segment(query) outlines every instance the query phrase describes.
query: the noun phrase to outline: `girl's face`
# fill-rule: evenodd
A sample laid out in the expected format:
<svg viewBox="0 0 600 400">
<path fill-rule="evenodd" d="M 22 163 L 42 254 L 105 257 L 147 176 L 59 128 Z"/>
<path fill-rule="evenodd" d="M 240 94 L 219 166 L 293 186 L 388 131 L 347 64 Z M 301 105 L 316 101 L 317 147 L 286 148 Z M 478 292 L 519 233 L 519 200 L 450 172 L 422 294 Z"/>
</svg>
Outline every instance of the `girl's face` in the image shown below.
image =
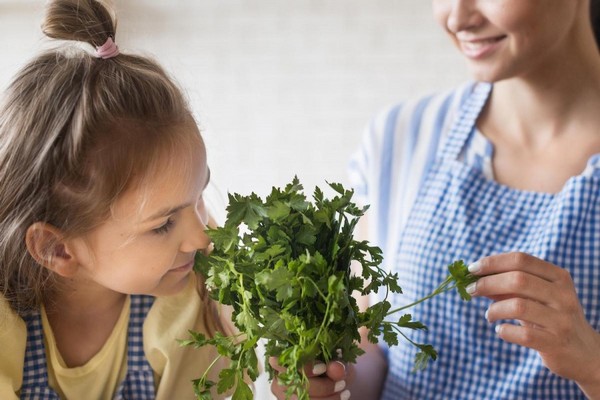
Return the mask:
<svg viewBox="0 0 600 400">
<path fill-rule="evenodd" d="M 141 188 L 129 190 L 116 201 L 110 218 L 83 238 L 74 240 L 80 273 L 77 277 L 84 282 L 94 283 L 119 293 L 132 294 L 167 295 L 176 293 L 184 288 L 190 276 L 196 251 L 206 251 L 210 243 L 205 231 L 209 218 L 203 198 L 203 192 L 210 179 L 204 145 L 200 144 L 196 149 L 190 149 L 178 159 L 169 159 L 158 173 L 147 180 Z"/>
<path fill-rule="evenodd" d="M 587 10 L 583 10 L 585 2 L 577 0 L 433 0 L 433 10 L 436 20 L 446 31 L 456 46 L 466 59 L 472 74 L 476 80 L 492 82 L 512 77 L 534 73 L 541 68 L 561 60 L 573 44 L 578 21 L 583 11 L 587 17 Z"/>
</svg>

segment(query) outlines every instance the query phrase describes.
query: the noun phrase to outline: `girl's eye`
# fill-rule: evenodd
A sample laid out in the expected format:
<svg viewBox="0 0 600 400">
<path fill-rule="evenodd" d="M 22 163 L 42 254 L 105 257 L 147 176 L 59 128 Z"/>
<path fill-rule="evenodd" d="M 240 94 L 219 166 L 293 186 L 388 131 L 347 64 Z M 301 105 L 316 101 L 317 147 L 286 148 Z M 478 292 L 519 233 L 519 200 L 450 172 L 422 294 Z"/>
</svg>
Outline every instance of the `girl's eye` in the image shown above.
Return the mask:
<svg viewBox="0 0 600 400">
<path fill-rule="evenodd" d="M 164 234 L 168 233 L 168 232 L 174 223 L 174 222 L 170 217 L 163 225 L 159 227 L 152 230 L 154 233 L 159 234 Z"/>
</svg>

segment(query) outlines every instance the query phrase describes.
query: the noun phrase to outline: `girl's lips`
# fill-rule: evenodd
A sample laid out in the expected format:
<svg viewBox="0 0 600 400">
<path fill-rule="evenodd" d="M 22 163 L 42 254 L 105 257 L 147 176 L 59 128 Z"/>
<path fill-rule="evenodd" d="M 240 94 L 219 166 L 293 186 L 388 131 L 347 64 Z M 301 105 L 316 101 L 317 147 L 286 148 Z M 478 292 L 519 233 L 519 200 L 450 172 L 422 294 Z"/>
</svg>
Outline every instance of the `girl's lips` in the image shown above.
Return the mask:
<svg viewBox="0 0 600 400">
<path fill-rule="evenodd" d="M 458 40 L 462 51 L 465 56 L 471 59 L 481 59 L 489 55 L 498 49 L 502 44 L 506 36 L 499 36 L 490 38 L 467 40 Z"/>
<path fill-rule="evenodd" d="M 186 264 L 182 266 L 175 268 L 172 269 L 168 272 L 188 272 L 192 270 L 193 266 L 193 261 L 191 261 Z"/>
</svg>

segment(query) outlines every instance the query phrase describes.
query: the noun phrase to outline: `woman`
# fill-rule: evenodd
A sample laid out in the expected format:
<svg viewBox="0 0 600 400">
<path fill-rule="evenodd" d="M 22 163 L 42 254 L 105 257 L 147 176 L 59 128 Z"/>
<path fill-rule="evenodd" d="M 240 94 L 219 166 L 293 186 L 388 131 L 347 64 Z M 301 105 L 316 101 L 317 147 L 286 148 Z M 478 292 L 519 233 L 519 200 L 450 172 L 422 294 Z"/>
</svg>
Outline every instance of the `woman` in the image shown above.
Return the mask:
<svg viewBox="0 0 600 400">
<path fill-rule="evenodd" d="M 357 191 L 371 207 L 369 221 L 374 241 L 383 248 L 387 264 L 399 274 L 404 293 L 393 300 L 400 305 L 427 294 L 445 277 L 447 265 L 458 258 L 471 263 L 470 270 L 482 278 L 468 289 L 475 299 L 465 304 L 457 296 L 443 295 L 410 310 L 414 317 L 429 326 L 430 332 L 409 333 L 414 341 L 432 343 L 439 353 L 439 359 L 422 372 L 412 373 L 414 350 L 408 343 L 392 347 L 386 355 L 377 345 L 363 344 L 366 352 L 353 367 L 330 363 L 326 373 L 311 378 L 311 398 L 340 399 L 345 392 L 334 390 L 342 386 L 358 399 L 600 399 L 600 59 L 589 12 L 598 6 L 587 0 L 552 1 L 542 0 L 433 0 L 434 16 L 465 58 L 474 81 L 455 90 L 393 107 L 373 120 L 351 167 Z M 281 389 L 275 382 L 272 391 L 282 399 Z"/>
</svg>

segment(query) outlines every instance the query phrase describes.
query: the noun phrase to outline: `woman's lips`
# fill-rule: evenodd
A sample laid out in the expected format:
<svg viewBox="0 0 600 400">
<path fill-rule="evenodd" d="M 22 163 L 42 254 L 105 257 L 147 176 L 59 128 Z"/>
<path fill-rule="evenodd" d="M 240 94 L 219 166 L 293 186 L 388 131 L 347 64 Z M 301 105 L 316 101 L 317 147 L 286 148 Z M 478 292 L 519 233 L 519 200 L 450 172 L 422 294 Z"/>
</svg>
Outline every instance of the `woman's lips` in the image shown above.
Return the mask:
<svg viewBox="0 0 600 400">
<path fill-rule="evenodd" d="M 471 59 L 481 59 L 491 54 L 497 50 L 502 44 L 506 36 L 499 36 L 495 37 L 485 38 L 481 39 L 459 40 L 460 47 L 464 55 Z"/>
</svg>

